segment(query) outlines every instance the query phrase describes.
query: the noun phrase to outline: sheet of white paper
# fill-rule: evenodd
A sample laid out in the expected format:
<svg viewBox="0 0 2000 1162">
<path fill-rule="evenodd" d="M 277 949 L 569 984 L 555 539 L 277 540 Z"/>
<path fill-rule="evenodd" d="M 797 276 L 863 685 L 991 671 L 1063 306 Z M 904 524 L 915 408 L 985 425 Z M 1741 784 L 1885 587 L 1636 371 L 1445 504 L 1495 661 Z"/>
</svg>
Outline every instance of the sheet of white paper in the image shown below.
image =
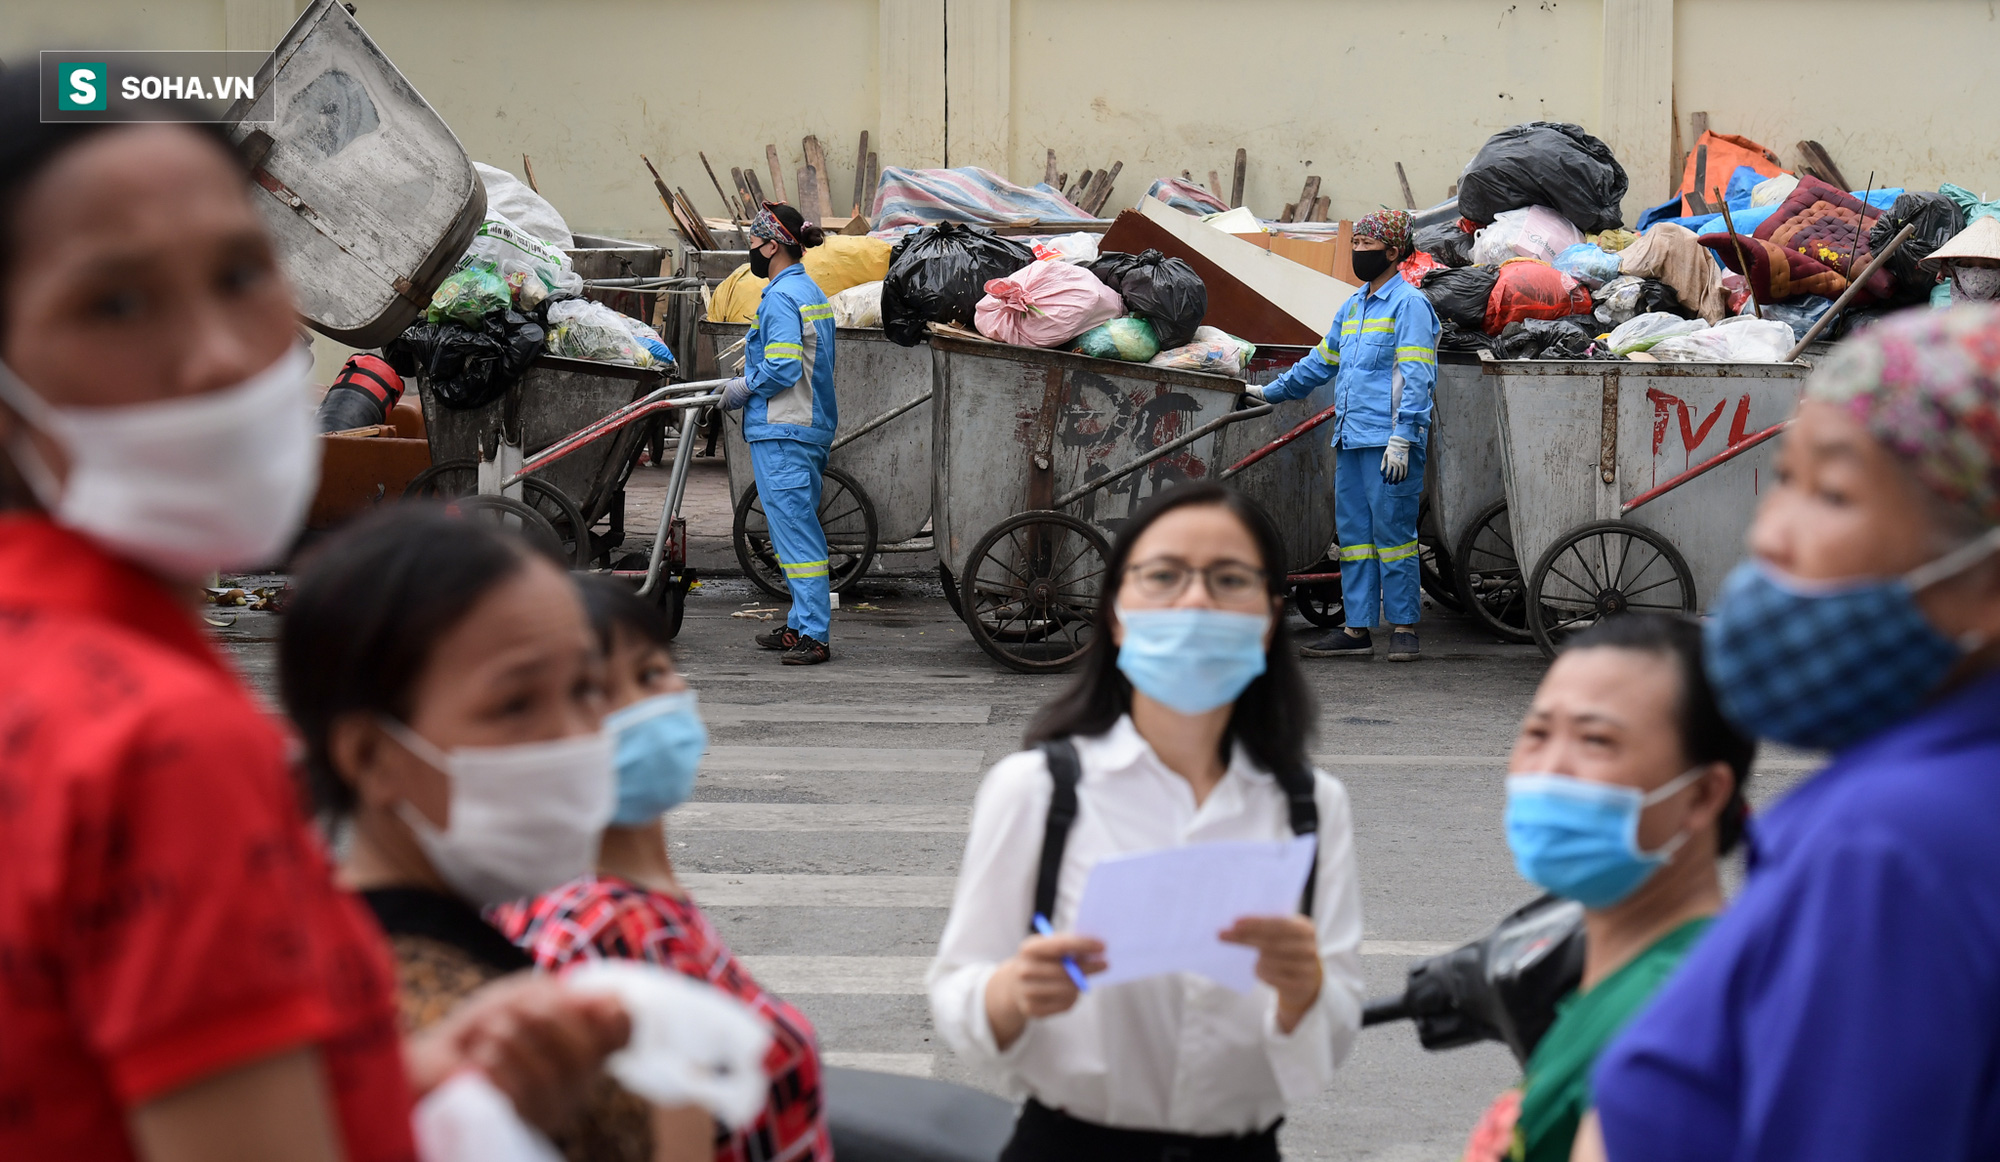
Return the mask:
<svg viewBox="0 0 2000 1162">
<path fill-rule="evenodd" d="M 1216 842 L 1103 859 L 1091 869 L 1078 910 L 1075 931 L 1104 941 L 1108 968 L 1090 979 L 1093 988 L 1174 972 L 1194 972 L 1241 993 L 1256 987 L 1254 949 L 1220 942 L 1217 935 L 1243 916 L 1284 916 L 1295 912 L 1312 862 L 1317 837 L 1310 834 L 1286 840 Z"/>
</svg>

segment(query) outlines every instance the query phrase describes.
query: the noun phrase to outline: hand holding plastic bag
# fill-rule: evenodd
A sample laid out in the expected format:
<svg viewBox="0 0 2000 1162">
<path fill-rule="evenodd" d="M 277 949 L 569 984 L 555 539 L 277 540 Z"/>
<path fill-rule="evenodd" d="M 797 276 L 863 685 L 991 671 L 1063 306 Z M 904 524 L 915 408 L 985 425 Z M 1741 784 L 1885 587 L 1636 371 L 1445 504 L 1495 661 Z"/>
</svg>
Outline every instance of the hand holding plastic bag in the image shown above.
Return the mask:
<svg viewBox="0 0 2000 1162">
<path fill-rule="evenodd" d="M 700 1105 L 726 1126 L 737 1127 L 749 1122 L 764 1105 L 768 1083 L 762 1064 L 772 1038 L 768 1024 L 744 1003 L 714 987 L 644 962 L 596 959 L 563 975 L 564 985 L 578 992 L 617 995 L 633 1022 L 630 1042 L 606 1061 L 607 1070 L 629 1091 L 659 1106 Z"/>
</svg>

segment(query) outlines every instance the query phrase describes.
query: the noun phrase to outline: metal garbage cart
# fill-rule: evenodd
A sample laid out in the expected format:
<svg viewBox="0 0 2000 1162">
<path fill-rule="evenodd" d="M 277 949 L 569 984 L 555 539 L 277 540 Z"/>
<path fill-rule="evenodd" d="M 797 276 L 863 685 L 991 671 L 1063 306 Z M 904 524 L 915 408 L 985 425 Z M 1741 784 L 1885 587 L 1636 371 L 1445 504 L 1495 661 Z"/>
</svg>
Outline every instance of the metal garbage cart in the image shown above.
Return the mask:
<svg viewBox="0 0 2000 1162">
<path fill-rule="evenodd" d="M 923 345 L 905 348 L 888 340 L 880 328 L 841 328 L 836 331 L 835 391 L 841 423 L 830 452 L 820 506 L 821 522 L 829 543 L 829 572 L 833 589 L 843 590 L 863 576 L 879 553 L 931 553 L 931 356 Z M 724 439 L 733 509 L 732 538 L 739 563 L 753 582 L 775 598 L 787 598 L 790 593 L 772 547 L 738 413 L 725 419 Z M 703 321 L 697 325 L 703 348 L 724 353 L 747 336 L 750 324 Z M 734 373 L 734 357 L 719 360 Z"/>
<path fill-rule="evenodd" d="M 929 341 L 933 372 L 932 494 L 935 542 L 948 584 L 958 586 L 961 616 L 980 648 L 1006 666 L 1024 672 L 1043 672 L 1072 665 L 1089 645 L 1112 537 L 1147 497 L 1183 481 L 1209 478 L 1217 469 L 1216 434 L 1227 426 L 1272 414 L 1271 404 L 1241 409 L 1243 382 L 1223 376 L 1097 359 L 1066 352 L 999 344 L 933 328 Z"/>
<path fill-rule="evenodd" d="M 1270 414 L 1227 427 L 1216 436 L 1216 462 L 1228 465 L 1216 478 L 1229 482 L 1266 509 L 1285 542 L 1287 579 L 1295 608 L 1311 623 L 1329 628 L 1341 622 L 1343 606 L 1338 563 L 1334 554 L 1336 533 L 1333 500 L 1336 451 L 1325 434 L 1309 436 L 1333 417 L 1334 381 L 1330 379 L 1305 398 L 1276 404 Z M 1306 347 L 1261 346 L 1242 375 L 1246 384 L 1263 385 L 1273 382 L 1312 349 Z"/>
<path fill-rule="evenodd" d="M 1456 606 L 1502 640 L 1530 642 L 1521 568 L 1513 553 L 1497 415 L 1497 381 L 1484 375 L 1480 354 L 1441 350 L 1435 392 L 1426 486 L 1430 526 L 1426 531 L 1446 553 Z"/>
<path fill-rule="evenodd" d="M 1775 447 L 1768 442 L 1794 411 L 1809 369 L 1805 363 L 1712 363 L 1489 361 L 1483 371 L 1497 383 L 1496 404 L 1514 550 L 1527 566 L 1523 593 L 1529 630 L 1545 653 L 1552 655 L 1565 636 L 1606 616 L 1630 610 L 1694 612 L 1718 593 L 1726 573 L 1740 557 L 1759 490 L 1768 481 Z"/>
</svg>

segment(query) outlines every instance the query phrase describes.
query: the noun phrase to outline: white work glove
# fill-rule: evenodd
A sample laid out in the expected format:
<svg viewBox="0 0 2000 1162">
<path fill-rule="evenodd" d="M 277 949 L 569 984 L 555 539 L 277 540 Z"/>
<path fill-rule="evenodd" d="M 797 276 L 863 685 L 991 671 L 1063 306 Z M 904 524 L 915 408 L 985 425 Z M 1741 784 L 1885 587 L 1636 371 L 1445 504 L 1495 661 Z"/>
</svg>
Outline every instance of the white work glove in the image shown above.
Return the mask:
<svg viewBox="0 0 2000 1162">
<path fill-rule="evenodd" d="M 1244 395 L 1254 400 L 1260 404 L 1266 402 L 1264 385 L 1253 385 L 1246 385 Z"/>
<path fill-rule="evenodd" d="M 1393 435 L 1387 444 L 1381 464 L 1381 469 L 1384 480 L 1389 483 L 1399 483 L 1405 479 L 1408 473 L 1411 443 L 1408 439 Z"/>
<path fill-rule="evenodd" d="M 744 377 L 739 376 L 727 380 L 722 387 L 722 400 L 721 407 L 726 411 L 735 411 L 745 406 L 751 394 Z"/>
</svg>

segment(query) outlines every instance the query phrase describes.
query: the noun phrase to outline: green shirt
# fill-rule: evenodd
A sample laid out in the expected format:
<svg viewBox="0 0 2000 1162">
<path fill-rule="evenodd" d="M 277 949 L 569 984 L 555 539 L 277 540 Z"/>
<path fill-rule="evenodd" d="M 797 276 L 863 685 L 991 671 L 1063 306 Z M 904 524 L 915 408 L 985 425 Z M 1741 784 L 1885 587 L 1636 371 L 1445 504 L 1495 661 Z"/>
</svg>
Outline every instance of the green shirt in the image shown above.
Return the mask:
<svg viewBox="0 0 2000 1162">
<path fill-rule="evenodd" d="M 1580 1121 L 1591 1106 L 1591 1071 L 1601 1051 L 1645 1005 L 1673 973 L 1712 921 L 1712 916 L 1686 922 L 1652 944 L 1590 990 L 1572 993 L 1557 1004 L 1557 1019 L 1533 1051 L 1526 1067 L 1510 1157 L 1515 1162 L 1567 1162 Z"/>
</svg>

